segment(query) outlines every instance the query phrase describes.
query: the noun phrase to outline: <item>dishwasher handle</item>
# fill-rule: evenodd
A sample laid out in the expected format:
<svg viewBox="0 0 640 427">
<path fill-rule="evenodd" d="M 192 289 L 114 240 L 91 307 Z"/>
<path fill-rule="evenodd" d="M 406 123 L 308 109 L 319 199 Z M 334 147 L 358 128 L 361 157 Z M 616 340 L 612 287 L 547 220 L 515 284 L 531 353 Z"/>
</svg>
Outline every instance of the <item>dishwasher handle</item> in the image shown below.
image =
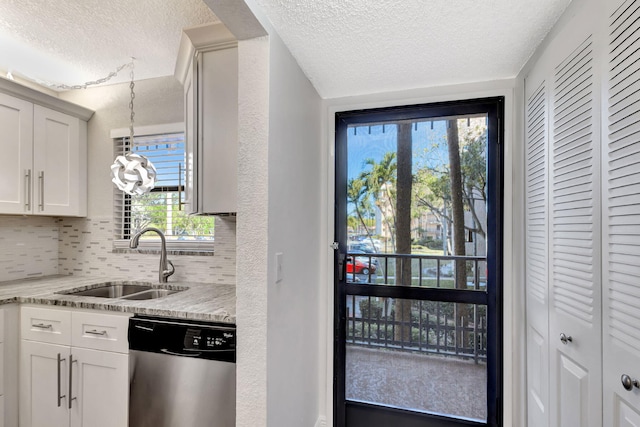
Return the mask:
<svg viewBox="0 0 640 427">
<path fill-rule="evenodd" d="M 185 357 L 198 357 L 202 355 L 202 353 L 201 352 L 193 353 L 180 353 L 171 351 L 163 347 L 160 351 L 165 354 L 176 356 Z"/>
</svg>

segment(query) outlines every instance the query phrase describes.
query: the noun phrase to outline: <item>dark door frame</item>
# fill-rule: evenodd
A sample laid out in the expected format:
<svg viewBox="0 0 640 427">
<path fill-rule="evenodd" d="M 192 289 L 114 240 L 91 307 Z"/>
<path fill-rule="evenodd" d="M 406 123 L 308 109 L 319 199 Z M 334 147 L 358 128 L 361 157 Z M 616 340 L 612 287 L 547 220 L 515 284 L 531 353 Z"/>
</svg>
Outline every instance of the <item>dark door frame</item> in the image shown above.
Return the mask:
<svg viewBox="0 0 640 427">
<path fill-rule="evenodd" d="M 466 100 L 343 112 L 336 113 L 335 168 L 335 241 L 339 246 L 334 255 L 334 366 L 333 378 L 334 410 L 334 427 L 357 427 L 372 426 L 374 421 L 381 425 L 404 427 L 502 426 L 503 378 L 503 236 L 504 148 L 504 96 Z M 347 159 L 347 130 L 350 125 L 392 121 L 450 117 L 486 113 L 488 118 L 487 164 L 488 173 L 487 240 L 487 290 L 480 299 L 476 291 L 457 291 L 465 294 L 456 302 L 485 303 L 494 310 L 488 310 L 488 329 L 495 333 L 487 341 L 487 422 L 483 423 L 356 402 L 347 402 L 345 394 L 346 368 L 346 296 L 358 291 L 358 287 L 367 285 L 346 284 L 344 259 L 347 246 L 346 203 Z M 393 287 L 394 297 L 411 299 L 415 292 L 415 288 Z M 375 286 L 373 292 L 365 291 L 370 295 L 387 296 L 390 290 L 385 286 Z M 432 289 L 433 297 L 449 300 L 448 296 L 442 294 L 441 289 Z M 401 419 L 402 425 L 390 424 L 392 419 L 395 424 Z"/>
</svg>

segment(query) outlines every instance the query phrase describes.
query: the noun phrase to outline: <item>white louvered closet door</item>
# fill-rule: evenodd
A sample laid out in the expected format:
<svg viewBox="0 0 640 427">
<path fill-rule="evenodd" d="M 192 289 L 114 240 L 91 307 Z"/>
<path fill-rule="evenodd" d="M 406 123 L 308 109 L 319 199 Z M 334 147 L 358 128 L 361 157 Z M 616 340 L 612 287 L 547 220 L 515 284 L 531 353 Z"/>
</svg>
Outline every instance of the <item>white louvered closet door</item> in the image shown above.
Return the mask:
<svg viewBox="0 0 640 427">
<path fill-rule="evenodd" d="M 602 427 L 601 237 L 600 170 L 600 119 L 601 85 L 598 75 L 601 61 L 597 57 L 598 41 L 592 32 L 598 18 L 592 4 L 574 17 L 549 45 L 525 80 L 526 202 L 526 243 L 527 361 L 528 427 Z"/>
<path fill-rule="evenodd" d="M 608 76 L 606 88 L 606 112 L 603 116 L 605 144 L 605 176 L 603 182 L 606 196 L 603 200 L 605 252 L 603 260 L 604 294 L 603 361 L 604 425 L 615 427 L 640 427 L 640 389 L 629 382 L 630 391 L 624 388 L 621 379 L 622 375 L 628 375 L 630 380 L 640 380 L 640 0 L 611 0 L 608 20 L 607 43 Z"/>
<path fill-rule="evenodd" d="M 525 187 L 526 195 L 526 267 L 527 349 L 527 382 L 528 426 L 545 427 L 549 425 L 548 407 L 549 403 L 548 316 L 547 312 L 548 302 L 548 193 L 547 189 L 548 127 L 547 95 L 546 82 L 534 74 L 528 76 L 525 82 L 525 115 L 526 171 Z"/>
<path fill-rule="evenodd" d="M 594 20 L 588 21 L 586 14 L 579 17 L 582 26 L 573 26 L 562 34 L 555 57 L 559 58 L 553 70 L 553 92 L 550 129 L 552 150 L 550 166 L 550 197 L 551 279 L 549 312 L 550 356 L 550 411 L 551 425 L 561 427 L 598 427 L 602 425 L 601 302 L 600 245 L 600 84 L 595 74 L 597 70 L 596 43 L 593 34 L 587 33 L 596 24 Z"/>
</svg>

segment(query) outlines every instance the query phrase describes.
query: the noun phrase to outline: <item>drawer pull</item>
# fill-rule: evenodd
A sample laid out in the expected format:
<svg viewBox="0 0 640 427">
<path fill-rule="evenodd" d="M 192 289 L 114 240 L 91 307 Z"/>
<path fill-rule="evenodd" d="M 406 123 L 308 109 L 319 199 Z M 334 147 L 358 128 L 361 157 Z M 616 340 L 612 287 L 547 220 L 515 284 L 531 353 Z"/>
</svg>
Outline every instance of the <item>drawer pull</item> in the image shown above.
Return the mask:
<svg viewBox="0 0 640 427">
<path fill-rule="evenodd" d="M 52 324 L 48 324 L 40 323 L 38 324 L 34 324 L 31 326 L 37 328 L 42 329 L 53 329 L 53 325 Z"/>
<path fill-rule="evenodd" d="M 105 330 L 100 331 L 93 329 L 95 330 L 89 330 L 85 331 L 86 334 L 102 336 L 106 336 L 107 335 L 107 331 Z"/>
</svg>

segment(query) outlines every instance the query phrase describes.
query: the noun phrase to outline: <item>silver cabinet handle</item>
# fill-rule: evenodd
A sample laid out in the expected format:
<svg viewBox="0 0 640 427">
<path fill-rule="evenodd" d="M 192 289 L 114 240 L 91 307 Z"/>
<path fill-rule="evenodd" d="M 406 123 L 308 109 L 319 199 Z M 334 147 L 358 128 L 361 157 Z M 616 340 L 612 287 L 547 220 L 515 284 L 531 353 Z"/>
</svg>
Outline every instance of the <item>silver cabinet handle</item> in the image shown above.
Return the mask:
<svg viewBox="0 0 640 427">
<path fill-rule="evenodd" d="M 28 169 L 25 173 L 25 210 L 30 212 L 31 208 L 31 169 Z"/>
<path fill-rule="evenodd" d="M 52 329 L 54 325 L 50 324 L 38 323 L 40 324 L 34 324 L 31 326 L 37 328 L 42 329 Z"/>
<path fill-rule="evenodd" d="M 560 340 L 563 344 L 567 345 L 568 343 L 573 341 L 572 337 L 570 336 L 568 336 L 563 333 L 561 333 L 560 336 Z"/>
<path fill-rule="evenodd" d="M 75 363 L 77 363 L 77 360 L 74 360 L 72 355 L 70 355 L 69 371 L 68 382 L 68 393 L 69 391 L 68 408 L 72 410 L 72 406 L 73 400 L 76 400 L 76 397 L 73 397 L 72 387 L 73 377 L 72 379 L 73 365 Z"/>
<path fill-rule="evenodd" d="M 38 178 L 39 180 L 40 196 L 40 200 L 39 207 L 40 211 L 44 211 L 44 171 L 40 171 Z"/>
<path fill-rule="evenodd" d="M 621 377 L 621 382 L 625 390 L 629 391 L 633 390 L 634 386 L 636 388 L 640 388 L 640 382 L 636 379 L 632 379 L 629 375 L 625 374 L 624 373 Z"/>
<path fill-rule="evenodd" d="M 59 352 L 57 355 L 57 406 L 61 408 L 61 402 L 62 398 L 65 398 L 65 395 L 61 395 L 61 363 L 66 360 L 63 358 L 61 358 L 61 354 Z"/>
<path fill-rule="evenodd" d="M 88 334 L 101 336 L 105 336 L 107 335 L 107 331 L 105 330 L 100 331 L 93 329 L 95 330 L 89 330 L 85 331 L 85 334 Z"/>
</svg>

